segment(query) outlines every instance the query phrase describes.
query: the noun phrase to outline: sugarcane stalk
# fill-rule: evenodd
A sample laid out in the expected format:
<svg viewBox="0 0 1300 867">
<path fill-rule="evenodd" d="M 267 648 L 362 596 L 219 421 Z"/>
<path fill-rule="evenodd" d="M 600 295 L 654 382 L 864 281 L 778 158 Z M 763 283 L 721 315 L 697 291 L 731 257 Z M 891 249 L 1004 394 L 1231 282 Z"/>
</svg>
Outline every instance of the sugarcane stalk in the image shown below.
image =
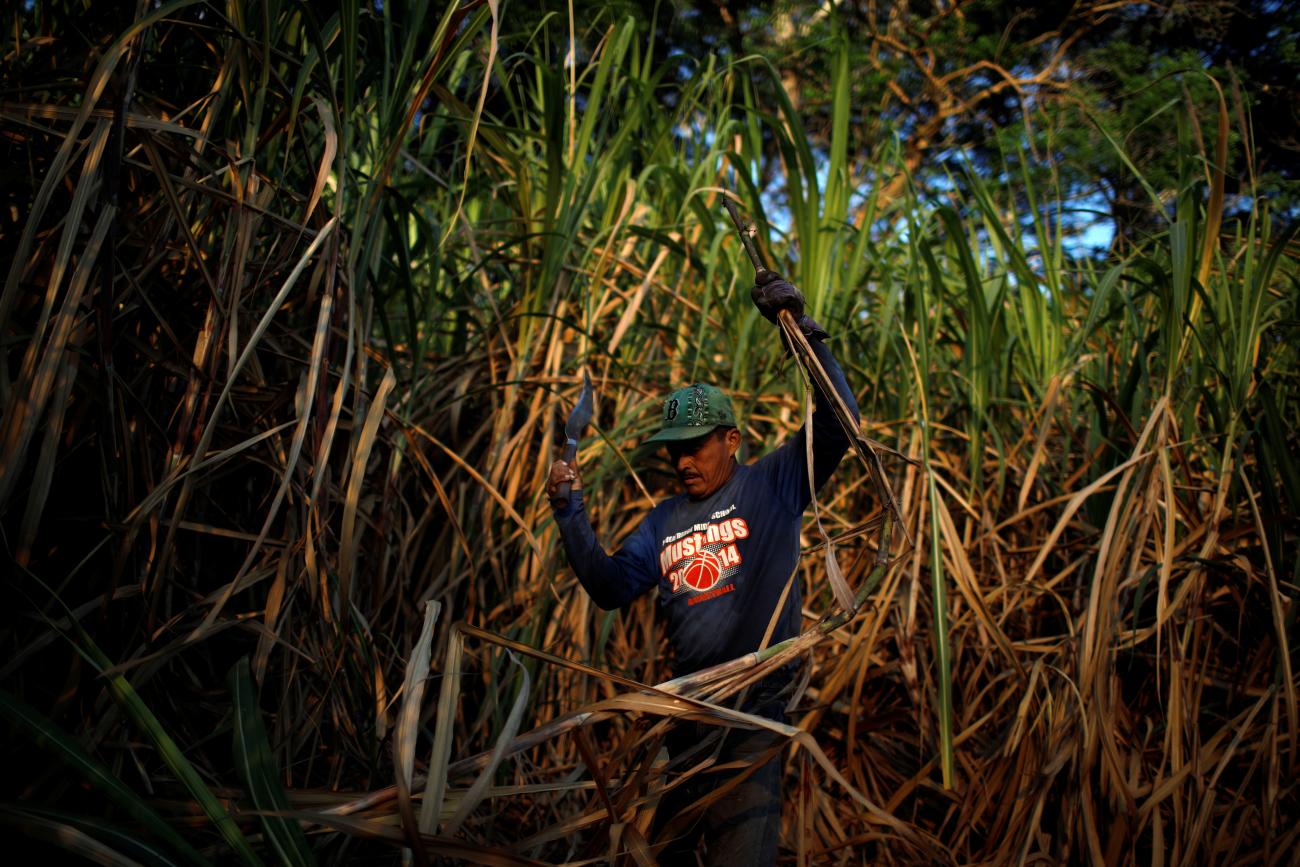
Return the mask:
<svg viewBox="0 0 1300 867">
<path fill-rule="evenodd" d="M 881 559 L 878 553 L 875 567 L 856 591 L 854 610 L 838 610 L 802 634 L 764 648 L 695 672 L 665 681 L 652 687 L 654 691 L 690 698 L 697 697 L 705 688 L 731 676 L 747 672 L 758 675 L 752 678 L 737 679 L 708 699 L 714 703 L 765 676 L 767 672 L 755 670 L 787 654 L 792 657 L 818 644 L 851 620 L 856 612 L 880 583 L 891 561 Z M 579 711 L 572 712 L 515 737 L 505 748 L 503 757 L 516 755 L 575 729 L 614 716 L 612 711 Z M 395 785 L 366 794 L 355 800 L 321 811 L 336 815 L 347 815 L 374 807 L 392 800 L 398 793 Z M 491 750 L 450 763 L 447 772 L 449 780 L 479 771 L 491 757 Z M 413 781 L 413 787 L 422 786 L 423 780 L 418 774 Z M 619 678 L 625 684 L 642 685 Z"/>
<path fill-rule="evenodd" d="M 783 332 L 799 363 L 828 399 L 835 415 L 867 469 L 877 493 L 888 513 L 894 517 L 902 528 L 909 544 L 912 540 L 901 517 L 901 512 L 886 476 L 878 453 L 861 431 L 860 425 L 836 390 L 829 376 L 814 353 L 808 340 L 788 310 L 783 309 L 777 312 Z M 882 531 L 880 547 L 886 551 L 891 547 L 892 539 L 888 533 Z"/>
<path fill-rule="evenodd" d="M 878 559 L 876 565 L 857 590 L 852 610 L 838 610 L 805 632 L 757 651 L 684 675 L 660 683 L 652 687 L 653 691 L 695 699 L 703 689 L 723 679 L 746 671 L 751 672 L 784 655 L 794 656 L 818 644 L 851 620 L 871 593 L 878 587 L 892 561 Z M 561 717 L 514 738 L 505 748 L 504 756 L 510 756 L 544 743 L 561 734 L 612 715 L 609 711 L 587 712 L 578 711 Z M 491 750 L 455 762 L 448 767 L 448 778 L 463 776 L 478 770 L 490 759 Z M 767 674 L 761 671 L 758 677 L 738 680 L 708 699 L 712 702 L 724 698 Z"/>
</svg>

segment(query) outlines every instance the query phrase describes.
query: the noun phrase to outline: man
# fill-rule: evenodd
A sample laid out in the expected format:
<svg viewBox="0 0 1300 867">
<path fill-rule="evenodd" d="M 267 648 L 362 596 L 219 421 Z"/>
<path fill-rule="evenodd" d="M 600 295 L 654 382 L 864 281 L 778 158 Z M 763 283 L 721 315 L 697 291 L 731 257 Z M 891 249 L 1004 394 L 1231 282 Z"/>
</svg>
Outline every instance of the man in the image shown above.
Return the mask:
<svg viewBox="0 0 1300 867">
<path fill-rule="evenodd" d="M 556 460 L 546 485 L 569 561 L 586 592 L 604 609 L 620 608 L 656 586 L 675 658 L 674 675 L 696 671 L 759 649 L 779 602 L 790 583 L 768 644 L 798 635 L 801 627 L 800 589 L 792 578 L 798 563 L 801 516 L 812 500 L 807 471 L 806 429 L 751 465 L 739 465 L 734 457 L 742 439 L 730 399 L 713 385 L 697 384 L 673 392 L 664 403 L 661 430 L 648 441 L 664 444 L 684 492 L 659 503 L 611 558 L 599 544 L 585 511 L 577 468 Z M 661 864 L 696 863 L 694 851 L 704 844 L 704 864 L 769 865 L 775 862 L 780 822 L 780 764 L 771 760 L 707 809 L 693 827 L 673 830 L 674 839 L 660 855 Z M 845 403 L 857 414 L 857 405 L 838 364 L 821 341 L 828 336 L 804 311 L 804 300 L 797 288 L 772 272 L 760 272 L 751 296 L 763 316 L 776 323 L 781 309 L 792 313 Z M 850 444 L 824 394 L 814 387 L 816 408 L 812 418 L 814 483 L 818 488 L 828 479 Z M 752 689 L 743 711 L 784 722 L 784 694 L 792 676 L 788 671 L 774 674 Z M 659 831 L 679 810 L 722 784 L 718 774 L 699 773 L 660 804 L 656 824 Z M 717 764 L 755 758 L 773 743 L 766 733 L 735 730 L 725 735 Z M 675 760 L 718 729 L 689 723 L 674 729 L 667 742 Z M 568 481 L 572 487 L 568 500 L 558 498 L 559 486 Z"/>
</svg>

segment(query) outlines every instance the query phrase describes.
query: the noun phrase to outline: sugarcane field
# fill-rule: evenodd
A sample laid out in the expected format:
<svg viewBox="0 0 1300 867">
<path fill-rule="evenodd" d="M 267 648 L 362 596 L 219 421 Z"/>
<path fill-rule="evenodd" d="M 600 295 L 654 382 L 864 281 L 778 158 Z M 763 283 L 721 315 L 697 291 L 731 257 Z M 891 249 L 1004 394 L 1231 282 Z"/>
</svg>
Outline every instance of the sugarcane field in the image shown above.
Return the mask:
<svg viewBox="0 0 1300 867">
<path fill-rule="evenodd" d="M 1300 4 L 1263 0 L 1144 2 L 594 0 L 18 0 L 0 13 L 0 544 L 4 552 L 0 676 L 6 864 L 207 865 L 727 865 L 1072 865 L 1300 865 Z"/>
</svg>

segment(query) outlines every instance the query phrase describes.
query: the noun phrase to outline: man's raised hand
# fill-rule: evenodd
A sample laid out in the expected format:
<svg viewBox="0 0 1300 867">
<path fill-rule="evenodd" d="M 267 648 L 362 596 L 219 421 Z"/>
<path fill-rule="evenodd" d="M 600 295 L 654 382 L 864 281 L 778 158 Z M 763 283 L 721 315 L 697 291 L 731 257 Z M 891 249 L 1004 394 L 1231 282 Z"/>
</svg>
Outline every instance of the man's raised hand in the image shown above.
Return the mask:
<svg viewBox="0 0 1300 867">
<path fill-rule="evenodd" d="M 566 482 L 570 483 L 573 491 L 579 491 L 583 488 L 581 478 L 577 471 L 576 463 L 571 465 L 562 460 L 555 460 L 551 466 L 546 486 L 546 492 L 549 499 L 556 500 L 560 498 L 559 486 Z"/>
<path fill-rule="evenodd" d="M 779 311 L 788 310 L 804 334 L 811 339 L 826 339 L 829 335 L 812 318 L 804 313 L 805 303 L 804 297 L 798 288 L 775 272 L 764 270 L 757 273 L 751 292 L 752 300 L 763 316 L 774 323 L 778 321 Z"/>
</svg>

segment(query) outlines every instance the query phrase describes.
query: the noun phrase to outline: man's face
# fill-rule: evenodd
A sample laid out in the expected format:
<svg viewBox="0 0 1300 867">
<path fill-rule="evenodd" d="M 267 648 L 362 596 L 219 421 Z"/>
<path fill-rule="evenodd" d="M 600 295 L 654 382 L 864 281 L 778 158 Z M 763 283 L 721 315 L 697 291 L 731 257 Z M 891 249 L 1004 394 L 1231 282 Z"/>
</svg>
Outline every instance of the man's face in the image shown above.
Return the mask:
<svg viewBox="0 0 1300 867">
<path fill-rule="evenodd" d="M 719 428 L 703 436 L 689 440 L 667 443 L 670 460 L 679 479 L 691 499 L 703 499 L 716 491 L 730 478 L 734 465 L 734 457 L 740 442 L 740 433 L 734 428 Z"/>
</svg>

